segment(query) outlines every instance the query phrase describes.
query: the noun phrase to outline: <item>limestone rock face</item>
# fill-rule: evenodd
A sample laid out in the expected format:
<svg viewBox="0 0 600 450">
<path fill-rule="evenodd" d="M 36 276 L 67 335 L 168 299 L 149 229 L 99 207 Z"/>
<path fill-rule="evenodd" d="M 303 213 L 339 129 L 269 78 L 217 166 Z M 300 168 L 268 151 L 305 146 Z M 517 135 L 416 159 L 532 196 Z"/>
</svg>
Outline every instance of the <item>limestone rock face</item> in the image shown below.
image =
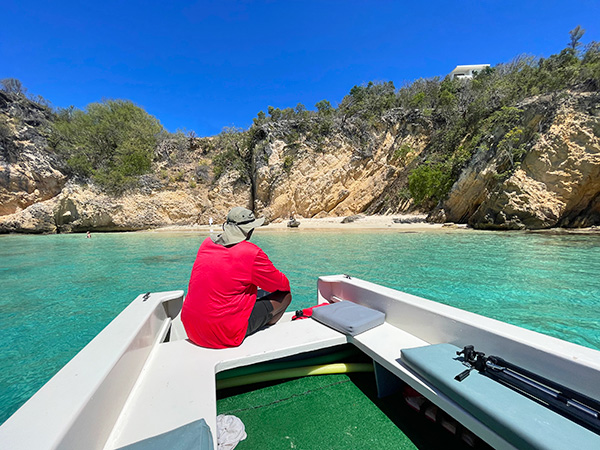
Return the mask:
<svg viewBox="0 0 600 450">
<path fill-rule="evenodd" d="M 15 213 L 33 204 L 47 200 L 57 195 L 65 184 L 67 177 L 61 170 L 60 162 L 47 148 L 47 138 L 49 118 L 49 111 L 25 98 L 7 94 L 0 90 L 0 216 Z"/>
<path fill-rule="evenodd" d="M 537 229 L 553 227 L 578 227 L 599 224 L 600 218 L 600 93 L 570 93 L 569 97 L 560 104 L 549 125 L 526 155 L 519 168 L 506 180 L 499 182 L 497 176 L 500 163 L 498 156 L 492 155 L 476 157 L 454 185 L 447 199 L 430 218 L 437 221 L 467 222 L 476 228 L 489 229 Z"/>
<path fill-rule="evenodd" d="M 62 193 L 58 198 L 54 214 L 57 225 L 61 231 L 111 230 L 137 230 L 164 226 L 206 224 L 211 216 L 215 222 L 223 220 L 230 208 L 243 201 L 245 191 L 233 184 L 233 190 L 224 179 L 223 183 L 226 187 L 217 186 L 210 191 L 203 189 L 183 189 L 157 191 L 149 194 L 135 193 L 113 198 L 96 190 L 78 188 Z"/>
<path fill-rule="evenodd" d="M 229 187 L 222 189 L 217 185 L 211 191 L 199 189 L 184 189 L 168 191 L 160 191 L 149 194 L 136 193 L 115 197 L 109 196 L 92 186 L 84 186 L 70 182 L 59 195 L 50 200 L 35 204 L 23 210 L 11 215 L 0 216 L 0 232 L 36 232 L 40 233 L 100 231 L 129 231 L 168 226 L 203 224 L 207 224 L 211 216 L 216 224 L 223 222 L 230 208 L 239 204 L 247 204 L 248 198 L 247 189 Z"/>
<path fill-rule="evenodd" d="M 53 233 L 57 232 L 57 228 L 53 219 L 54 203 L 54 199 L 42 202 L 36 203 L 21 211 L 10 215 L 0 216 L 0 232 L 7 233 Z"/>
<path fill-rule="evenodd" d="M 347 141 L 338 137 L 331 140 L 322 152 L 315 152 L 304 143 L 293 151 L 281 140 L 274 140 L 265 148 L 266 163 L 257 168 L 256 202 L 258 209 L 271 218 L 287 217 L 293 212 L 301 217 L 347 216 L 365 211 L 383 197 L 399 178 L 406 178 L 411 166 L 393 153 L 402 143 L 411 149 L 409 158 L 412 162 L 423 149 L 427 141 L 424 135 L 398 136 L 397 130 L 390 129 L 381 133 L 377 138 L 369 156 L 359 155 L 354 147 Z M 394 212 L 402 210 L 402 206 L 396 203 Z"/>
<path fill-rule="evenodd" d="M 285 217 L 293 211 L 304 217 L 312 217 L 319 214 L 336 215 L 345 215 L 355 211 L 362 211 L 369 202 L 383 190 L 387 183 L 377 183 L 377 176 L 373 177 L 374 172 L 383 173 L 380 169 L 385 168 L 386 163 L 380 159 L 382 151 L 375 154 L 372 159 L 366 162 L 352 159 L 352 151 L 344 148 L 333 148 L 326 154 L 322 155 L 307 151 L 297 158 L 287 173 L 282 164 L 285 143 L 276 140 L 271 146 L 272 152 L 267 166 L 259 169 L 258 176 L 257 199 L 266 209 L 270 217 Z"/>
</svg>

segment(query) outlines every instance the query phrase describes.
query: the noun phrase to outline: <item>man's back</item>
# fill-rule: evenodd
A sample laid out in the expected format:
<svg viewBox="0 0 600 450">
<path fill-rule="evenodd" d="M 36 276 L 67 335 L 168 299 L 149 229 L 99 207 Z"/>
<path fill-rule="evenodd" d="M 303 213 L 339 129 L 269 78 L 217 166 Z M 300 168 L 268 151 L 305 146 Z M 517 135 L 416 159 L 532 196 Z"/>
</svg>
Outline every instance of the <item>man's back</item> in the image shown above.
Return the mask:
<svg viewBox="0 0 600 450">
<path fill-rule="evenodd" d="M 200 246 L 192 271 L 187 295 L 182 312 L 182 320 L 189 338 L 198 345 L 213 348 L 222 348 L 240 345 L 246 335 L 249 317 L 256 302 L 257 285 L 268 291 L 290 291 L 289 282 L 283 273 L 277 270 L 263 251 L 257 246 L 247 241 L 243 241 L 231 246 L 218 245 L 208 238 Z"/>
</svg>

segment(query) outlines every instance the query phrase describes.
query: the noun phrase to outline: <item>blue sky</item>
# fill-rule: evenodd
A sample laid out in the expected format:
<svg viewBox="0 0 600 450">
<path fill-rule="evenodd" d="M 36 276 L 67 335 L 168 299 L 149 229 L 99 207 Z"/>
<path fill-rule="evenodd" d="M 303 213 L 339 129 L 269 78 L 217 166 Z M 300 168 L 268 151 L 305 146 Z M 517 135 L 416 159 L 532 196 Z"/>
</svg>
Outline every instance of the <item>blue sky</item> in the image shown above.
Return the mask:
<svg viewBox="0 0 600 450">
<path fill-rule="evenodd" d="M 397 87 L 421 77 L 444 76 L 458 64 L 503 63 L 522 53 L 546 57 L 563 49 L 569 41 L 568 31 L 580 24 L 587 31 L 581 42 L 600 41 L 600 2 L 596 0 L 580 1 L 406 1 L 156 1 L 44 1 L 0 0 L 0 78 L 19 78 L 30 93 L 43 96 L 55 106 L 84 108 L 87 104 L 111 97 L 131 100 L 159 119 L 169 131 L 193 130 L 200 136 L 216 135 L 225 126 L 248 127 L 258 112 L 269 107 L 293 107 L 299 102 L 314 110 L 314 104 L 325 98 L 336 106 L 353 86 L 371 81 L 393 81 Z"/>
</svg>

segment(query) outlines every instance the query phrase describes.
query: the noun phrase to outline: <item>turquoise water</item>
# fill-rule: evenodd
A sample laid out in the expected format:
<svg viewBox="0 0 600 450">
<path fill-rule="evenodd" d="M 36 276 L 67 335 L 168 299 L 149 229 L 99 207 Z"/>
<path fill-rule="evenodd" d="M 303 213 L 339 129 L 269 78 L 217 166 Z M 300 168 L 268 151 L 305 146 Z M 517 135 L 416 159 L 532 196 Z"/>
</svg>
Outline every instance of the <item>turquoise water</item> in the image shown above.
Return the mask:
<svg viewBox="0 0 600 450">
<path fill-rule="evenodd" d="M 351 232 L 344 233 L 287 230 L 283 232 L 258 233 L 253 239 L 290 278 L 294 298 L 291 310 L 315 304 L 317 276 L 344 273 L 545 333 L 592 348 L 600 349 L 600 236 L 554 236 L 541 234 L 460 232 L 446 233 Z M 95 234 L 91 240 L 82 235 L 0 236 L 0 423 L 5 420 L 116 316 L 131 301 L 142 292 L 185 289 L 198 246 L 205 236 L 197 233 L 129 233 L 125 234 Z"/>
</svg>

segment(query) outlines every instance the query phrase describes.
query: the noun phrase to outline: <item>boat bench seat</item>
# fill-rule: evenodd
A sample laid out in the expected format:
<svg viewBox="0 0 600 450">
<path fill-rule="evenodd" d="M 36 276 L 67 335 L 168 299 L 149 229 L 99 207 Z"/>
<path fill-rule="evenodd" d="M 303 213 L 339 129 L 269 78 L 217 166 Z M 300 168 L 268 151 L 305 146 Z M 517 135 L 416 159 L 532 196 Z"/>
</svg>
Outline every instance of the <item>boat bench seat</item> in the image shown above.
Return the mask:
<svg viewBox="0 0 600 450">
<path fill-rule="evenodd" d="M 397 379 L 410 384 L 414 387 L 421 382 L 399 361 L 401 349 L 425 346 L 427 342 L 387 322 L 355 336 L 350 336 L 348 341 L 375 361 L 375 372 L 380 396 L 384 396 L 395 391 L 394 385 L 398 385 Z M 393 375 L 387 377 L 382 368 Z"/>
<path fill-rule="evenodd" d="M 517 448 L 524 449 L 600 448 L 600 436 L 575 423 L 526 397 L 474 370 L 461 383 L 453 378 L 465 370 L 465 366 L 457 358 L 458 347 L 450 344 L 438 344 L 402 350 L 402 360 L 413 370 L 451 399 L 497 433 L 503 436 L 505 440 Z"/>
<path fill-rule="evenodd" d="M 312 320 L 289 321 L 292 314 L 288 313 L 280 322 L 247 338 L 239 347 L 224 349 L 210 349 L 199 347 L 187 340 L 178 340 L 159 344 L 153 352 L 124 408 L 105 449 L 117 449 L 172 430 L 203 418 L 211 429 L 216 449 L 216 373 L 230 369 L 347 343 L 347 336 Z"/>
<path fill-rule="evenodd" d="M 429 343 L 385 321 L 386 323 L 358 335 L 349 337 L 348 341 L 373 359 L 378 392 L 381 397 L 394 393 L 402 386 L 402 382 L 407 384 L 438 406 L 476 434 L 483 436 L 494 448 L 515 448 L 509 444 L 494 431 L 490 429 L 477 418 L 448 396 L 411 369 L 403 360 L 401 355 L 409 349 L 431 346 Z"/>
</svg>

